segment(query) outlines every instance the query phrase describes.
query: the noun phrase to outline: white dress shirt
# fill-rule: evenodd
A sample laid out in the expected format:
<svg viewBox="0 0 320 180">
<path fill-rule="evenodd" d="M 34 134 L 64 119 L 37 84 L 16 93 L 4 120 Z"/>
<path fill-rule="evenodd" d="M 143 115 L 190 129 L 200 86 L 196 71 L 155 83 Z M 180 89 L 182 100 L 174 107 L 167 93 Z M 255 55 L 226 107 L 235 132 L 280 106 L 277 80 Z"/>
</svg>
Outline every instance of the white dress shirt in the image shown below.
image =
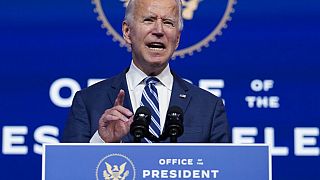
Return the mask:
<svg viewBox="0 0 320 180">
<path fill-rule="evenodd" d="M 159 79 L 160 82 L 155 85 L 157 89 L 158 93 L 160 117 L 160 121 L 161 131 L 162 132 L 164 127 L 166 115 L 168 108 L 170 100 L 173 84 L 173 76 L 170 71 L 169 64 L 166 67 L 159 75 L 155 76 L 155 77 Z M 138 108 L 139 106 L 140 108 L 140 103 L 145 84 L 143 80 L 148 76 L 137 67 L 132 61 L 129 69 L 127 73 L 126 74 L 126 79 L 128 87 L 131 102 L 134 113 L 135 113 Z M 99 135 L 97 130 L 91 139 L 90 138 L 90 143 L 102 143 L 104 142 L 100 136 Z"/>
</svg>

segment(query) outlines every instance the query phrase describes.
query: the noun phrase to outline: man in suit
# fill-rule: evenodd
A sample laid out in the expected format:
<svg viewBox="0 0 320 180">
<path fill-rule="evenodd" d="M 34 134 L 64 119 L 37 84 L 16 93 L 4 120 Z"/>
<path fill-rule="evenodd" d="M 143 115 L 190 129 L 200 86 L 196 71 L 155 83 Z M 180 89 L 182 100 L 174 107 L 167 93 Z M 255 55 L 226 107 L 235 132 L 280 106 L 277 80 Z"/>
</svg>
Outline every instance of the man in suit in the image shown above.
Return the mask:
<svg viewBox="0 0 320 180">
<path fill-rule="evenodd" d="M 146 91 L 147 87 L 152 87 L 154 91 L 151 91 L 155 97 L 157 106 L 154 111 L 158 112 L 156 119 L 153 113 L 152 117 L 161 135 L 165 123 L 165 119 L 168 108 L 175 105 L 183 109 L 184 115 L 184 134 L 178 138 L 178 142 L 230 142 L 229 129 L 224 106 L 221 99 L 183 80 L 170 70 L 169 61 L 172 55 L 178 46 L 183 25 L 182 16 L 182 6 L 180 0 L 131 0 L 127 6 L 125 18 L 122 28 L 124 38 L 130 46 L 132 50 L 132 61 L 130 67 L 118 75 L 98 83 L 76 93 L 65 129 L 62 142 L 103 142 L 107 143 L 116 142 L 132 142 L 133 138 L 129 132 L 134 113 L 148 95 L 146 95 Z M 150 85 L 146 84 L 150 78 L 155 79 L 154 84 Z M 150 131 L 156 135 L 154 128 L 150 126 Z M 147 138 L 145 141 L 150 142 Z"/>
</svg>

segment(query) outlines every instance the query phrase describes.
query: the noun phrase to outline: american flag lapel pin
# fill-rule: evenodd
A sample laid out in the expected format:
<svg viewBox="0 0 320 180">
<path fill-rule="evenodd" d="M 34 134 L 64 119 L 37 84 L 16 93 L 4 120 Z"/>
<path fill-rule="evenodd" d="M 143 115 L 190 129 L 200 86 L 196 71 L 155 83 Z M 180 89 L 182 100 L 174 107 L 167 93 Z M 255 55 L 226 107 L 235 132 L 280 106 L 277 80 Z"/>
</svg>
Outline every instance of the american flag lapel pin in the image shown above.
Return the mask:
<svg viewBox="0 0 320 180">
<path fill-rule="evenodd" d="M 186 94 L 180 94 L 179 97 L 182 98 L 186 98 Z"/>
</svg>

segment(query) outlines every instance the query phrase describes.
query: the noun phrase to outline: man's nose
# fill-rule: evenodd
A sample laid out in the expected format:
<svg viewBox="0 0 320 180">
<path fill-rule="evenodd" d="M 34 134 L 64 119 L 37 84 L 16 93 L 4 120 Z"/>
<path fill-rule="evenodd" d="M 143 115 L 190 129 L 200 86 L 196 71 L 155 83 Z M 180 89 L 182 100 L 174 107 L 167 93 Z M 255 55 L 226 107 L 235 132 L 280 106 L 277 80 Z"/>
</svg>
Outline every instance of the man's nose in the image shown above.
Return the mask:
<svg viewBox="0 0 320 180">
<path fill-rule="evenodd" d="M 161 20 L 159 19 L 158 19 L 155 24 L 154 30 L 153 31 L 153 35 L 157 36 L 158 37 L 162 37 L 164 34 L 163 24 Z"/>
</svg>

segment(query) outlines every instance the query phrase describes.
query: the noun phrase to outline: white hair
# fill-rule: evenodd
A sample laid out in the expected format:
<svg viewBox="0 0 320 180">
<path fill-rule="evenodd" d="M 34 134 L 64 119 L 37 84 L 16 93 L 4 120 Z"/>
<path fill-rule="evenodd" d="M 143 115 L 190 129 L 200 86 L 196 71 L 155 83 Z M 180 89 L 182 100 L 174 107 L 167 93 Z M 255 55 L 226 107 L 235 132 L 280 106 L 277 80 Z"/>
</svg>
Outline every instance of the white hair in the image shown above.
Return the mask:
<svg viewBox="0 0 320 180">
<path fill-rule="evenodd" d="M 137 0 L 129 0 L 129 2 L 126 9 L 125 14 L 125 18 L 124 18 L 126 22 L 130 23 L 133 22 L 134 15 L 133 11 L 134 13 L 135 3 L 136 5 L 135 1 Z M 182 31 L 183 27 L 183 23 L 182 10 L 182 4 L 181 0 L 175 0 L 178 6 L 179 14 L 179 22 L 178 27 L 179 25 L 179 31 Z M 158 0 L 160 1 L 162 0 Z"/>
</svg>

